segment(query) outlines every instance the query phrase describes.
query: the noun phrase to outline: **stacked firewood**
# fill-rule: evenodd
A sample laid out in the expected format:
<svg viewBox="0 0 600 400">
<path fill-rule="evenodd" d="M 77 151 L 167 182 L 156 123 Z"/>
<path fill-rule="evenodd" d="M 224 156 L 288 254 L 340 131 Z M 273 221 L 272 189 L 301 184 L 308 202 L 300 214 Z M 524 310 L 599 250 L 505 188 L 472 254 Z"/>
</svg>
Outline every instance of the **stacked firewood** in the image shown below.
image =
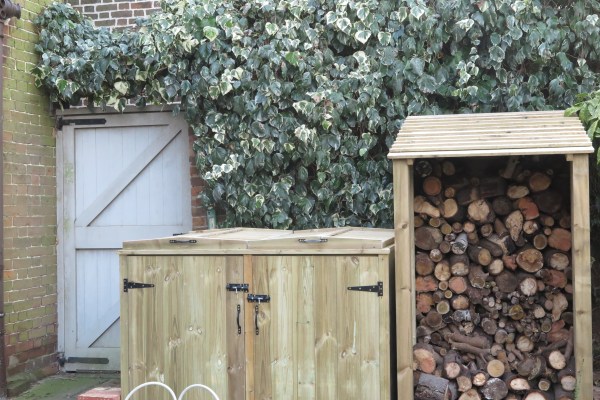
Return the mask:
<svg viewBox="0 0 600 400">
<path fill-rule="evenodd" d="M 415 163 L 414 232 L 415 239 L 417 342 L 413 350 L 415 377 L 415 399 L 450 399 L 469 400 L 484 399 L 561 400 L 574 398 L 576 382 L 573 348 L 573 327 L 571 269 L 570 263 L 571 231 L 568 179 L 563 179 L 560 162 L 550 168 L 534 165 L 530 169 L 517 157 L 498 158 L 494 172 L 482 176 L 482 167 L 462 166 L 451 160 L 420 160 Z"/>
</svg>

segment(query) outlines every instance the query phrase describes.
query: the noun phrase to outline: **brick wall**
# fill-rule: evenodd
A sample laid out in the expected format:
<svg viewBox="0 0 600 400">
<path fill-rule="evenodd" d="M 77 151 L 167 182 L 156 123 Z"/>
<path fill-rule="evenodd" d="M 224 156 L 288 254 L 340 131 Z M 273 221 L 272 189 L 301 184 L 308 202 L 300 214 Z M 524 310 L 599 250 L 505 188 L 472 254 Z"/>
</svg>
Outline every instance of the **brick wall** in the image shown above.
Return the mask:
<svg viewBox="0 0 600 400">
<path fill-rule="evenodd" d="M 23 7 L 21 20 L 12 19 L 4 26 L 4 79 L 3 102 L 4 124 L 3 138 L 4 204 L 4 256 L 6 352 L 9 380 L 21 373 L 31 373 L 36 377 L 56 372 L 57 320 L 56 194 L 56 178 L 55 139 L 53 135 L 54 118 L 50 118 L 48 100 L 34 85 L 33 78 L 29 71 L 39 58 L 33 51 L 37 38 L 31 21 L 50 0 L 32 1 L 27 0 L 18 2 Z"/>
<path fill-rule="evenodd" d="M 68 2 L 76 9 L 93 20 L 98 27 L 107 27 L 111 28 L 118 27 L 134 26 L 136 19 L 146 17 L 156 10 L 160 8 L 160 2 L 152 0 L 69 0 Z"/>
<path fill-rule="evenodd" d="M 190 131 L 189 142 L 189 149 L 190 171 L 192 191 L 192 221 L 193 229 L 204 229 L 208 226 L 206 210 L 198 197 L 205 188 L 205 182 L 199 174 L 195 161 L 196 157 L 193 147 L 195 136 Z"/>
</svg>

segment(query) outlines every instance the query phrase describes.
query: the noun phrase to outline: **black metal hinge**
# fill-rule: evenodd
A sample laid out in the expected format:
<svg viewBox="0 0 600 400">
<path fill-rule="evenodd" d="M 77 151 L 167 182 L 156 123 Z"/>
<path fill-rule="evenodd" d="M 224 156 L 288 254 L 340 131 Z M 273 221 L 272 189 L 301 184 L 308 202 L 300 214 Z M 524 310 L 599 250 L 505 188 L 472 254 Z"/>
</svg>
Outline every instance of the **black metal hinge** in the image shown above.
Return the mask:
<svg viewBox="0 0 600 400">
<path fill-rule="evenodd" d="M 358 286 L 348 287 L 347 289 L 352 291 L 356 291 L 369 292 L 377 293 L 379 297 L 383 296 L 383 283 L 384 282 L 380 281 L 376 283 L 378 284 L 377 285 L 365 286 Z"/>
<path fill-rule="evenodd" d="M 61 117 L 57 122 L 57 129 L 62 131 L 63 126 L 68 125 L 106 125 L 107 120 L 103 118 L 98 118 L 76 119 L 65 119 Z"/>
<path fill-rule="evenodd" d="M 133 289 L 150 288 L 155 286 L 154 284 L 140 283 L 127 280 L 129 279 L 124 279 L 123 282 L 123 291 L 127 293 L 129 289 Z"/>
</svg>

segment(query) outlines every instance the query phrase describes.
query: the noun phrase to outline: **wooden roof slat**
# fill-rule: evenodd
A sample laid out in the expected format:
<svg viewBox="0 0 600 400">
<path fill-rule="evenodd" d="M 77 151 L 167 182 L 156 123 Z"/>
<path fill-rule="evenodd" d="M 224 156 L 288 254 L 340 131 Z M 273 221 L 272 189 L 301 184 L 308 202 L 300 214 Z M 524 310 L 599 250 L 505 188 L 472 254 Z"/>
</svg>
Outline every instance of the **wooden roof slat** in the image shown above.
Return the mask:
<svg viewBox="0 0 600 400">
<path fill-rule="evenodd" d="M 529 148 L 510 148 L 489 150 L 463 150 L 441 151 L 425 151 L 403 152 L 401 156 L 388 156 L 388 158 L 395 159 L 439 158 L 460 157 L 473 157 L 527 155 L 545 155 L 568 154 L 575 154 L 590 153 L 590 151 L 585 151 L 580 147 L 558 147 L 556 148 L 543 148 L 539 149 Z"/>
<path fill-rule="evenodd" d="M 565 117 L 563 111 L 547 111 L 543 112 L 529 112 L 419 116 L 412 116 L 407 118 L 388 154 L 391 159 L 404 158 L 509 155 L 542 154 L 563 154 L 590 153 L 594 151 L 592 144 L 581 123 L 577 117 Z"/>
<path fill-rule="evenodd" d="M 404 124 L 402 127 L 402 132 L 411 132 L 430 131 L 435 129 L 454 130 L 459 130 L 465 128 L 473 129 L 473 122 L 468 123 L 454 124 L 450 125 L 446 124 Z M 555 124 L 550 123 L 538 124 L 512 124 L 511 129 L 516 131 L 523 130 L 543 130 L 548 129 L 555 130 L 563 128 L 564 129 L 576 129 L 580 127 L 580 125 L 576 123 L 568 123 L 560 122 Z M 479 121 L 476 126 L 482 129 L 497 130 L 506 130 L 506 125 L 501 123 L 487 124 Z"/>
<path fill-rule="evenodd" d="M 480 119 L 493 118 L 491 119 L 508 118 L 510 119 L 515 118 L 523 119 L 534 118 L 549 118 L 564 117 L 564 110 L 555 110 L 553 111 L 520 112 L 510 112 L 488 113 L 455 114 L 442 114 L 434 115 L 412 116 L 407 117 L 407 121 L 414 119 L 422 120 L 435 119 Z"/>
</svg>

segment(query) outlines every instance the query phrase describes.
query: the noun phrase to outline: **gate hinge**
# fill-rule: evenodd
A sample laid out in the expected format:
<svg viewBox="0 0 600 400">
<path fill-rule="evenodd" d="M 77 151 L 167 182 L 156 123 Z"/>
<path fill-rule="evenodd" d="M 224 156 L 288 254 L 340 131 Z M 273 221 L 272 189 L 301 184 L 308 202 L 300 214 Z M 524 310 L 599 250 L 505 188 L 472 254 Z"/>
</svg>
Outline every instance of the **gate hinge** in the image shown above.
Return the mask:
<svg viewBox="0 0 600 400">
<path fill-rule="evenodd" d="M 56 126 L 58 130 L 62 130 L 65 125 L 105 125 L 107 121 L 105 118 L 94 118 L 72 119 L 65 119 L 61 117 L 57 121 Z"/>
<path fill-rule="evenodd" d="M 240 292 L 248 292 L 249 290 L 249 284 L 245 283 L 227 283 L 226 285 L 226 289 L 227 291 Z"/>
<path fill-rule="evenodd" d="M 357 286 L 349 287 L 346 289 L 353 291 L 373 292 L 378 294 L 379 297 L 383 296 L 383 283 L 384 282 L 380 281 L 375 285 L 367 286 Z"/>
<path fill-rule="evenodd" d="M 155 286 L 154 284 L 140 283 L 127 280 L 129 279 L 124 279 L 123 282 L 123 291 L 127 293 L 129 289 L 133 289 L 150 288 Z"/>
</svg>

